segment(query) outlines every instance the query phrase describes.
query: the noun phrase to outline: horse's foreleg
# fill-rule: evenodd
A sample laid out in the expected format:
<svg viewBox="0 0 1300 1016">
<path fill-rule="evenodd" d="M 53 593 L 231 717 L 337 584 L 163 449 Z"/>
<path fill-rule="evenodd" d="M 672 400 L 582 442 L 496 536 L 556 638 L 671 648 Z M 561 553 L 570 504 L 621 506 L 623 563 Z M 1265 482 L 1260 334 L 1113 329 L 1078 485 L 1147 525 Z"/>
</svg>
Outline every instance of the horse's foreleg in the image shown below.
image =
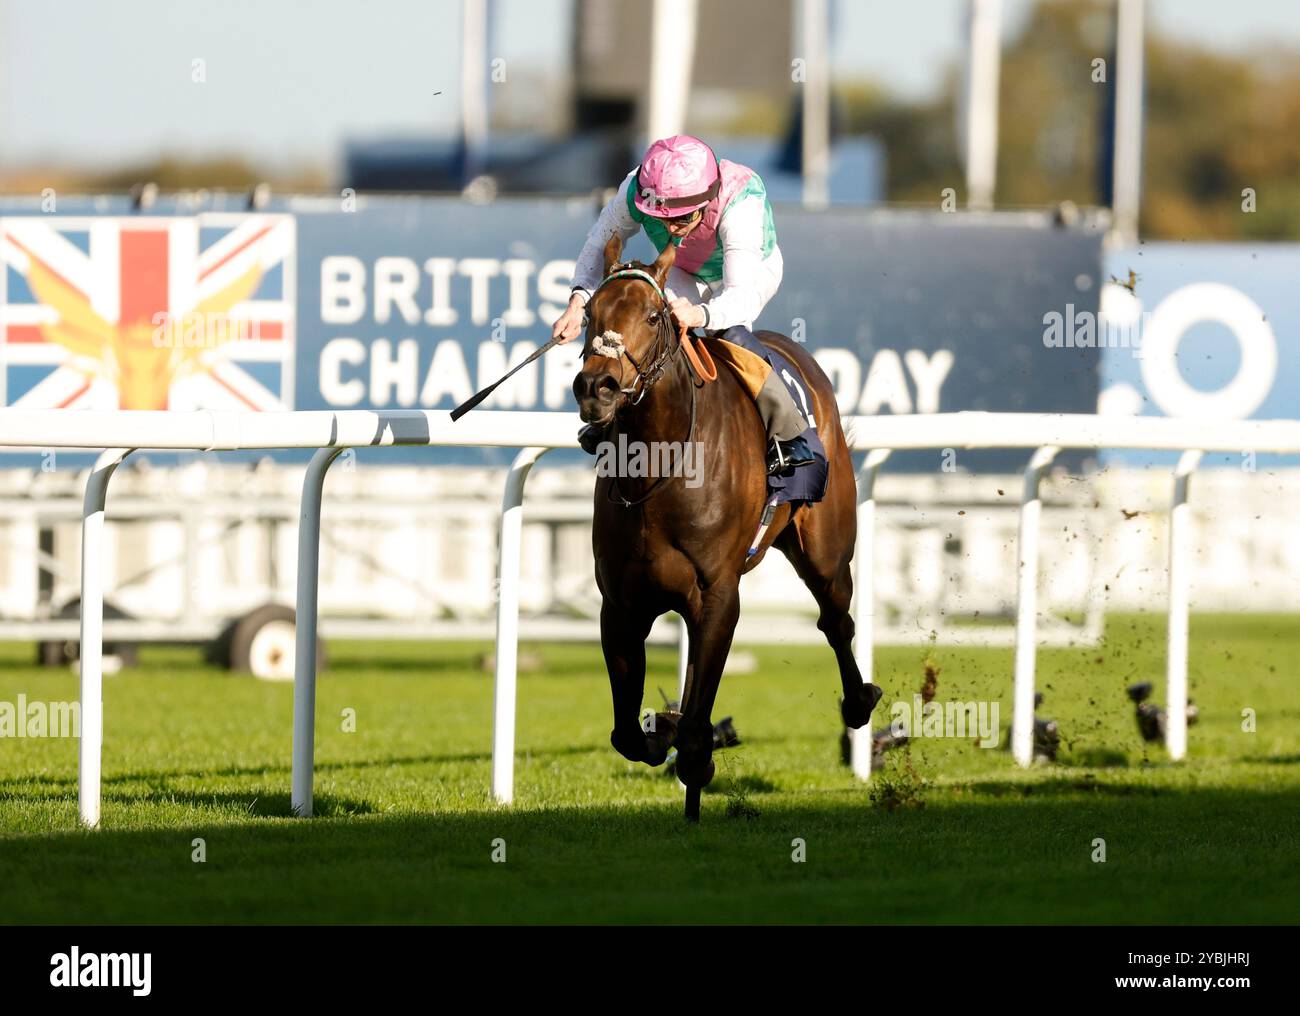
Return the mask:
<svg viewBox="0 0 1300 1016">
<path fill-rule="evenodd" d="M 714 773 L 712 711 L 739 615 L 738 577 L 716 583 L 701 592 L 698 612 L 687 618 L 690 633 L 692 673 L 678 726 L 675 743 L 678 751 L 676 766 L 678 777 L 687 788 L 687 819 L 698 820 L 699 790 L 710 782 Z"/>
<path fill-rule="evenodd" d="M 640 719 L 646 667 L 645 642 L 654 620 L 653 616 L 638 616 L 605 599 L 600 616 L 602 646 L 610 681 L 613 704 L 614 725 L 611 734 L 611 744 L 625 758 L 655 766 L 662 764 L 666 757 L 674 730 L 646 732 L 642 727 Z"/>
</svg>

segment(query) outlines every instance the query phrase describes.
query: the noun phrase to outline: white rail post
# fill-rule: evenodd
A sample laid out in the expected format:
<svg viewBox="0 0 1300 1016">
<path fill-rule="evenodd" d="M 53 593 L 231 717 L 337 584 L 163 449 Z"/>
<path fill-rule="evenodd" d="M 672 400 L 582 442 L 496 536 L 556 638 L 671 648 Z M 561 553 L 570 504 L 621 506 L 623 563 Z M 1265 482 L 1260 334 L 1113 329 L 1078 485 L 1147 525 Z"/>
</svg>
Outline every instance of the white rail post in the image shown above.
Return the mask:
<svg viewBox="0 0 1300 1016">
<path fill-rule="evenodd" d="M 690 652 L 689 629 L 685 617 L 679 615 L 678 630 L 678 697 L 679 709 L 685 698 L 688 669 L 690 661 Z"/>
<path fill-rule="evenodd" d="M 1039 490 L 1044 473 L 1061 449 L 1054 446 L 1044 446 L 1035 451 L 1025 472 L 1018 538 L 1018 581 L 1016 639 L 1014 671 L 1013 726 L 1012 749 L 1015 762 L 1023 768 L 1032 764 L 1033 752 L 1036 643 L 1037 586 L 1041 505 Z"/>
<path fill-rule="evenodd" d="M 334 460 L 344 449 L 338 446 L 318 449 L 308 465 L 304 479 L 299 522 L 297 596 L 295 615 L 295 662 L 291 796 L 291 809 L 295 816 L 311 817 L 313 809 L 314 731 L 317 666 L 318 583 L 321 509 L 325 474 Z"/>
<path fill-rule="evenodd" d="M 103 685 L 103 598 L 104 516 L 108 483 L 116 469 L 132 450 L 128 449 L 108 449 L 99 455 L 87 481 L 83 503 L 80 620 L 80 685 L 79 814 L 84 825 L 93 828 L 99 826 L 101 811 L 101 788 L 103 725 L 102 689 Z"/>
<path fill-rule="evenodd" d="M 874 488 L 879 468 L 890 456 L 891 449 L 873 449 L 868 453 L 858 479 L 857 530 L 855 552 L 854 610 L 855 632 L 854 653 L 865 683 L 873 683 L 874 647 L 874 590 L 873 571 L 874 527 L 875 511 Z M 853 774 L 864 781 L 870 778 L 872 761 L 872 726 L 869 719 L 864 726 L 856 730 L 849 730 L 851 765 Z"/>
<path fill-rule="evenodd" d="M 1188 495 L 1190 477 L 1201 461 L 1202 451 L 1188 450 L 1181 455 L 1174 474 L 1174 488 L 1170 517 L 1169 542 L 1169 588 L 1168 601 L 1166 746 L 1171 760 L 1180 761 L 1185 757 L 1187 744 L 1188 655 L 1189 573 L 1189 553 L 1191 541 L 1191 522 Z"/>
<path fill-rule="evenodd" d="M 514 759 L 517 683 L 517 660 L 523 500 L 525 483 L 533 465 L 549 449 L 542 447 L 529 447 L 520 451 L 513 462 L 507 476 L 503 498 L 500 532 L 495 680 L 494 691 L 492 765 L 492 796 L 498 803 L 509 804 L 514 800 Z"/>
</svg>

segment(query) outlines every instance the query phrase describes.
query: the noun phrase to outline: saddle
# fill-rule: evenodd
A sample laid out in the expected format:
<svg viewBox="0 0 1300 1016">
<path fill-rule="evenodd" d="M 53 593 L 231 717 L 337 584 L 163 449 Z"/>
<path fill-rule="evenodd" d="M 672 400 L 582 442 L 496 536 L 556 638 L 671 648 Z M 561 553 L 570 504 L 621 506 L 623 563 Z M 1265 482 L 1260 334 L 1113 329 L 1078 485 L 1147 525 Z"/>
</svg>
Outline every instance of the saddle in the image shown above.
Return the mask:
<svg viewBox="0 0 1300 1016">
<path fill-rule="evenodd" d="M 796 408 L 804 407 L 801 423 L 805 426 L 799 435 L 812 451 L 813 461 L 787 472 L 768 475 L 768 504 L 772 509 L 781 504 L 793 502 L 815 503 L 823 499 L 829 474 L 828 456 L 815 427 L 809 423 L 812 401 L 805 388 L 802 374 L 786 356 L 764 344 L 746 328 L 736 327 L 720 332 L 706 333 L 703 343 L 714 359 L 723 362 L 736 376 L 749 395 L 757 401 L 762 389 L 774 375 L 789 391 Z"/>
</svg>

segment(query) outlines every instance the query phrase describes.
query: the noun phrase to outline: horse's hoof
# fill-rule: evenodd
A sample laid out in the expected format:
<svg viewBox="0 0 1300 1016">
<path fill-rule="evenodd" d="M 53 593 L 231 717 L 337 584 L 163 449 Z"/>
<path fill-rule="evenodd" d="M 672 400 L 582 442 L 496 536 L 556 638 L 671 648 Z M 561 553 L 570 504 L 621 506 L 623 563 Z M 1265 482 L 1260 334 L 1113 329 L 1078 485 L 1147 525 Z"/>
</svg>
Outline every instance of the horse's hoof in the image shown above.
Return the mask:
<svg viewBox="0 0 1300 1016">
<path fill-rule="evenodd" d="M 701 767 L 693 763 L 684 766 L 683 757 L 679 751 L 676 763 L 677 778 L 689 789 L 698 790 L 708 785 L 714 777 L 716 770 L 715 764 L 710 756 L 705 766 Z"/>
<path fill-rule="evenodd" d="M 677 731 L 677 722 L 680 714 L 660 712 L 655 714 L 653 728 L 645 733 L 646 763 L 654 768 L 666 762 L 668 753 L 674 744 Z"/>
<path fill-rule="evenodd" d="M 843 721 L 846 726 L 853 729 L 858 729 L 867 723 L 875 706 L 883 696 L 883 691 L 879 686 L 874 684 L 865 683 L 860 686 L 858 696 L 844 699 L 841 703 L 841 712 Z"/>
<path fill-rule="evenodd" d="M 611 732 L 610 742 L 616 751 L 627 760 L 634 762 L 641 762 L 648 761 L 649 749 L 649 744 L 647 735 L 639 729 L 625 731 L 616 729 Z"/>
</svg>

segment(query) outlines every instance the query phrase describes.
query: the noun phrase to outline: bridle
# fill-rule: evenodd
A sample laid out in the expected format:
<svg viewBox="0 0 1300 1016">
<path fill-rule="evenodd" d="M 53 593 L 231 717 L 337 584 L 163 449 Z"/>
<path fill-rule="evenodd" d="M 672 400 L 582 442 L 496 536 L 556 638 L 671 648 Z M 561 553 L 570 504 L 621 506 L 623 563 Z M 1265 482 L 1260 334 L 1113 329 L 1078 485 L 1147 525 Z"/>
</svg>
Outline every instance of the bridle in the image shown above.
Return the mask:
<svg viewBox="0 0 1300 1016">
<path fill-rule="evenodd" d="M 618 279 L 633 278 L 646 283 L 652 287 L 661 305 L 652 360 L 648 368 L 643 368 L 625 347 L 620 350 L 619 355 L 605 357 L 619 360 L 619 374 L 620 390 L 632 407 L 638 405 L 648 391 L 662 376 L 672 359 L 681 349 L 681 336 L 672 326 L 673 317 L 666 294 L 652 275 L 628 262 L 615 267 L 592 292 L 588 305 L 605 285 Z M 621 363 L 624 356 L 633 367 L 636 375 L 630 387 L 623 385 L 624 367 Z M 584 350 L 582 357 L 584 361 L 590 353 Z M 675 344 L 672 340 L 675 336 L 678 340 Z"/>
<path fill-rule="evenodd" d="M 625 346 L 621 346 L 617 356 L 583 351 L 583 361 L 590 355 L 599 355 L 619 360 L 619 385 L 627 406 L 636 407 L 655 384 L 661 379 L 673 360 L 684 348 L 686 328 L 673 328 L 673 315 L 666 295 L 657 280 L 647 272 L 634 266 L 634 261 L 614 266 L 592 293 L 587 305 L 605 285 L 617 279 L 632 278 L 650 285 L 660 302 L 661 307 L 652 358 L 648 367 L 644 369 Z M 665 476 L 659 476 L 640 497 L 629 500 L 621 493 L 616 470 L 607 494 L 610 501 L 628 507 L 643 504 L 659 487 Z M 704 382 L 689 378 L 691 385 L 690 421 L 683 448 L 692 441 L 696 421 L 697 390 Z M 634 368 L 636 375 L 630 387 L 623 384 L 624 370 L 622 362 L 624 356 Z M 613 422 L 616 429 L 618 418 L 616 414 Z"/>
</svg>

